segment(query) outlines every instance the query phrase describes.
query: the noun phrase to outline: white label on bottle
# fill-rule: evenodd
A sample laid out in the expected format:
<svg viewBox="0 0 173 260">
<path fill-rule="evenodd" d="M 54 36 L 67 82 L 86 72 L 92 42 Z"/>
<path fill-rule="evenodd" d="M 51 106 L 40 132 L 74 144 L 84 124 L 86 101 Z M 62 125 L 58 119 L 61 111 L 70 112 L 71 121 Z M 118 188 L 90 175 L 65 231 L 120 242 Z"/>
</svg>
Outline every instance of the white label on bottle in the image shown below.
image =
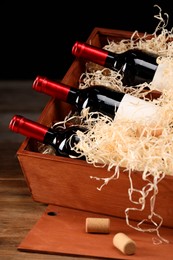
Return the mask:
<svg viewBox="0 0 173 260">
<path fill-rule="evenodd" d="M 171 62 L 164 62 L 159 64 L 154 76 L 152 83 L 152 88 L 156 90 L 162 91 L 163 89 L 167 89 L 173 88 L 173 63 Z"/>
<path fill-rule="evenodd" d="M 115 120 L 119 119 L 123 119 L 128 120 L 137 121 L 140 123 L 146 124 L 150 124 L 157 123 L 159 116 L 159 107 L 156 105 L 150 102 L 133 96 L 129 94 L 125 94 L 121 102 L 116 114 Z"/>
</svg>

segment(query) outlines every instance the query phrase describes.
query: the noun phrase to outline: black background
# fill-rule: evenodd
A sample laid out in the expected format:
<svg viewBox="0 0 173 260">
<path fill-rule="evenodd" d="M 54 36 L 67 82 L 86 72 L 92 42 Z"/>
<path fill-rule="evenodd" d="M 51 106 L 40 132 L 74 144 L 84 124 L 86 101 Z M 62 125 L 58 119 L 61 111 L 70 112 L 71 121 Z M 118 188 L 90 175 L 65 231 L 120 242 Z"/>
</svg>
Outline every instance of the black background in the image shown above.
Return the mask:
<svg viewBox="0 0 173 260">
<path fill-rule="evenodd" d="M 54 79 L 61 79 L 65 74 L 68 68 L 71 64 L 74 58 L 71 53 L 71 48 L 76 40 L 86 41 L 94 27 L 100 27 L 133 31 L 137 30 L 141 32 L 153 33 L 159 21 L 153 16 L 158 15 L 159 9 L 154 5 L 158 5 L 162 10 L 163 16 L 166 12 L 169 16 L 169 22 L 167 28 L 170 30 L 173 26 L 173 2 L 166 0 L 159 1 L 159 0 L 140 0 L 136 1 L 100 1 L 96 2 L 82 1 L 78 3 L 74 1 L 69 2 L 65 1 L 35 1 L 35 5 L 32 1 L 5 1 L 1 1 L 0 6 L 0 62 L 0 80 L 33 79 L 38 75 L 45 76 Z"/>
</svg>

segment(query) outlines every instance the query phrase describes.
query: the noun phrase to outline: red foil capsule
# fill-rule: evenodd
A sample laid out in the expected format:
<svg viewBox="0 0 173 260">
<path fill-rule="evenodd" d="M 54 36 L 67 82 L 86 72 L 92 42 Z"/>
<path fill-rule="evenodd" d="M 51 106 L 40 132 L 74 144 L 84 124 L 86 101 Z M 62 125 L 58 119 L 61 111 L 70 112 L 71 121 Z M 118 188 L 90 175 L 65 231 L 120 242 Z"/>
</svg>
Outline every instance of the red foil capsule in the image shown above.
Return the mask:
<svg viewBox="0 0 173 260">
<path fill-rule="evenodd" d="M 19 133 L 25 136 L 36 139 L 37 140 L 43 142 L 44 140 L 45 134 L 47 133 L 48 129 L 48 127 L 42 125 L 36 122 L 34 122 L 31 120 L 27 119 L 22 116 L 18 115 L 15 115 L 11 120 L 9 125 L 9 129 L 14 132 Z"/>
<path fill-rule="evenodd" d="M 53 97 L 62 101 L 66 101 L 68 96 L 69 90 L 70 92 L 70 87 L 60 82 L 61 83 L 51 81 L 46 79 L 46 78 L 38 76 L 33 83 L 33 84 L 32 88 L 35 90 L 39 92 L 41 92 Z"/>
<path fill-rule="evenodd" d="M 106 59 L 108 56 L 108 51 L 107 51 L 103 49 L 98 48 L 94 46 L 92 46 L 86 43 L 77 42 L 73 45 L 72 50 L 72 54 L 77 57 L 80 58 L 80 57 L 88 60 L 100 65 L 104 66 L 105 64 Z"/>
</svg>

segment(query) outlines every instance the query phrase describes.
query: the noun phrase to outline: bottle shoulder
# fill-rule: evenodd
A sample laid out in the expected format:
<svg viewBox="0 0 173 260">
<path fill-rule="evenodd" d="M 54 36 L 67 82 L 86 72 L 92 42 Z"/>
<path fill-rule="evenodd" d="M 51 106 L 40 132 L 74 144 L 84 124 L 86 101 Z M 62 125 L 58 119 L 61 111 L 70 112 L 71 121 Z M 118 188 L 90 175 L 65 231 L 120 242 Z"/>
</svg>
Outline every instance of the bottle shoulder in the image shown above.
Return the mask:
<svg viewBox="0 0 173 260">
<path fill-rule="evenodd" d="M 111 96 L 110 97 L 112 96 L 112 98 L 116 96 L 122 96 L 123 98 L 124 94 L 125 93 L 116 90 L 112 88 L 102 85 L 94 85 L 87 88 L 83 89 L 82 89 L 81 93 L 87 93 L 89 95 L 100 95 L 98 94 L 105 96 L 103 95 L 107 96 Z"/>
<path fill-rule="evenodd" d="M 146 59 L 147 57 L 155 59 L 158 57 L 158 54 L 151 52 L 149 52 L 149 51 L 136 48 L 132 49 L 130 49 L 123 53 L 121 54 L 124 55 L 128 56 L 133 56 L 135 59 L 135 57 L 137 58 Z"/>
<path fill-rule="evenodd" d="M 66 135 L 71 136 L 72 134 L 76 134 L 78 130 L 79 131 L 83 131 L 83 132 L 87 130 L 87 128 L 81 125 L 70 125 L 66 127 L 67 128 L 53 126 L 52 129 L 53 134 L 54 132 L 54 136 L 68 136 Z"/>
</svg>

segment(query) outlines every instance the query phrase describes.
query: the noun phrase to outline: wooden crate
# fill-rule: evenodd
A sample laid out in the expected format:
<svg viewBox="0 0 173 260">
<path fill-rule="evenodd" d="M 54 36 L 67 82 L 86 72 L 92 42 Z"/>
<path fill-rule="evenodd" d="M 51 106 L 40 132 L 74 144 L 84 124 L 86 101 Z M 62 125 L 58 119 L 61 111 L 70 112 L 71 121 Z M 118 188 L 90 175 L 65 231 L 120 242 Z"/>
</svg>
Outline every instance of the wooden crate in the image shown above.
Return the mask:
<svg viewBox="0 0 173 260">
<path fill-rule="evenodd" d="M 111 176 L 113 172 L 108 172 L 106 168 L 96 168 L 82 160 L 66 158 L 52 155 L 44 155 L 36 151 L 34 141 L 28 138 L 26 138 L 17 151 L 17 155 L 22 169 L 32 196 L 33 200 L 39 202 L 97 213 L 125 218 L 125 208 L 135 206 L 130 203 L 128 195 L 129 181 L 128 174 L 122 171 L 120 175 L 119 179 L 110 181 L 109 184 L 100 191 L 96 188 L 101 186 L 102 182 L 95 179 L 90 179 L 90 175 L 102 178 Z M 159 192 L 156 198 L 155 208 L 155 212 L 163 217 L 163 226 L 168 227 L 173 227 L 173 177 L 167 175 L 158 185 Z M 70 105 L 52 98 L 46 105 L 39 118 L 39 122 L 49 126 L 52 121 L 63 120 L 71 109 Z M 118 41 L 122 39 L 129 39 L 132 33 L 125 31 L 115 30 L 100 28 L 94 28 L 87 41 L 93 45 L 101 47 L 107 43 L 107 39 Z M 62 80 L 63 83 L 77 87 L 79 78 L 86 65 L 76 58 Z M 134 211 L 129 218 L 139 221 L 147 217 L 150 213 L 149 198 L 145 210 L 141 211 Z M 134 184 L 138 187 L 143 187 L 144 183 L 139 172 L 134 172 Z"/>
</svg>

